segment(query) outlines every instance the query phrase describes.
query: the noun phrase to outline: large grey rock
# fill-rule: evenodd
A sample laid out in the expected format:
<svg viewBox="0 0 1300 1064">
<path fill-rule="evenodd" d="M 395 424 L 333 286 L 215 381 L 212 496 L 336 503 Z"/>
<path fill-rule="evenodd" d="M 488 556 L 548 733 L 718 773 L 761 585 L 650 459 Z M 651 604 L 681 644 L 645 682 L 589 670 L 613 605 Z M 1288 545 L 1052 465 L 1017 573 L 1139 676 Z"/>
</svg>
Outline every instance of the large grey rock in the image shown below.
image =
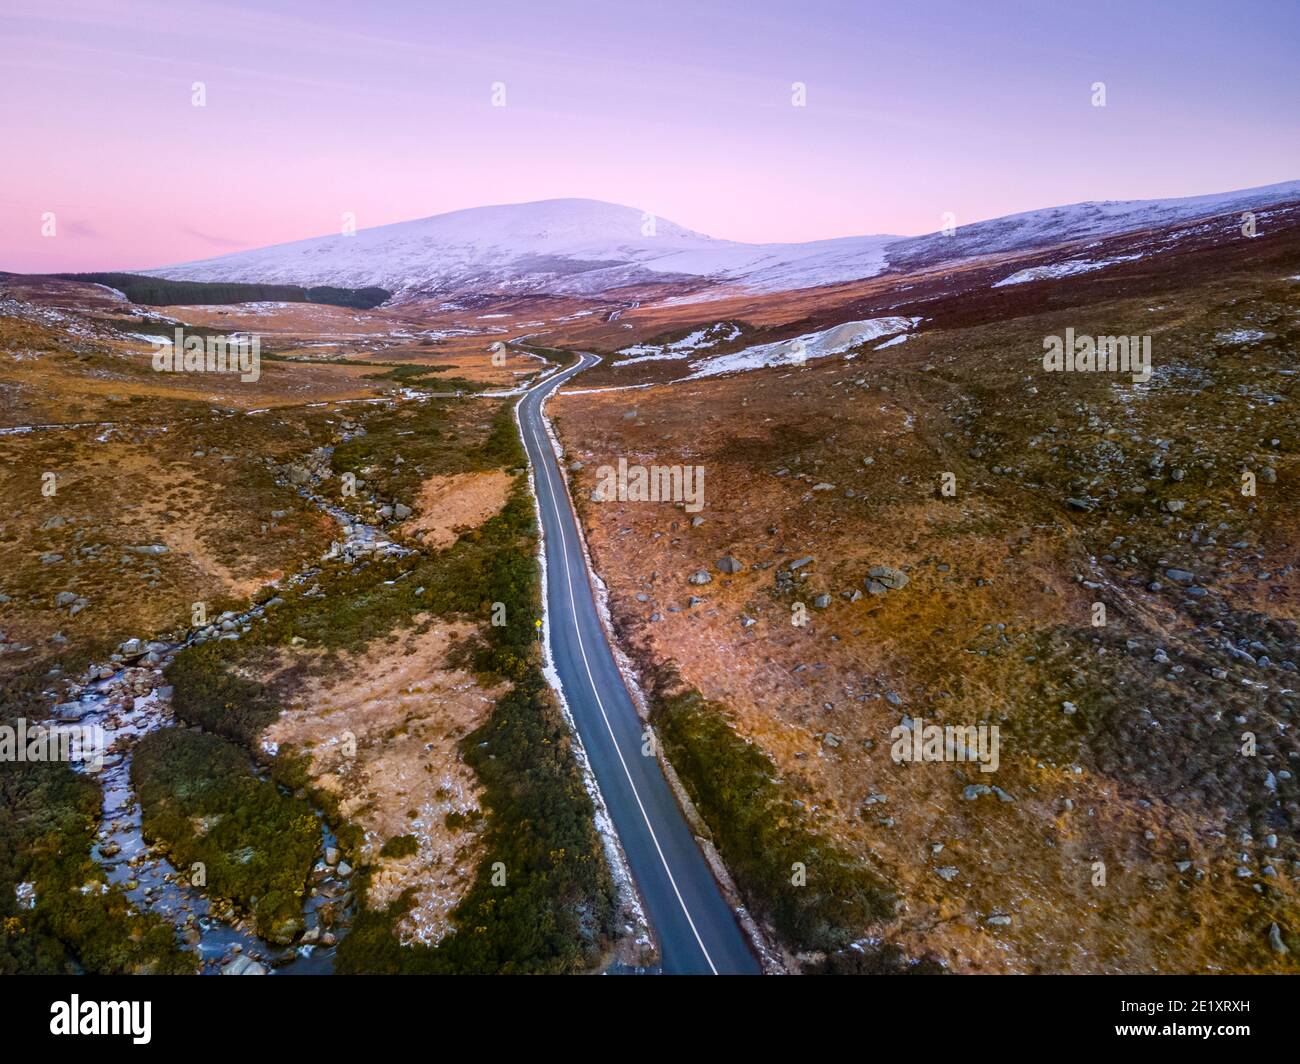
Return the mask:
<svg viewBox="0 0 1300 1064">
<path fill-rule="evenodd" d="M 740 572 L 743 567 L 742 563 L 733 556 L 729 554 L 716 561 L 716 567 L 721 571 L 728 574 L 734 574 Z"/>
<path fill-rule="evenodd" d="M 704 585 L 712 582 L 712 577 L 706 570 L 699 570 L 688 577 L 688 583 L 692 585 Z"/>
<path fill-rule="evenodd" d="M 244 955 L 239 955 L 221 969 L 221 975 L 266 975 L 268 968 Z"/>
<path fill-rule="evenodd" d="M 93 705 L 79 701 L 72 701 L 55 705 L 52 712 L 53 717 L 60 721 L 78 721 L 93 710 Z"/>
<path fill-rule="evenodd" d="M 868 578 L 882 584 L 886 589 L 902 589 L 909 581 L 907 575 L 900 570 L 888 566 L 879 565 L 871 567 L 868 571 Z"/>
</svg>

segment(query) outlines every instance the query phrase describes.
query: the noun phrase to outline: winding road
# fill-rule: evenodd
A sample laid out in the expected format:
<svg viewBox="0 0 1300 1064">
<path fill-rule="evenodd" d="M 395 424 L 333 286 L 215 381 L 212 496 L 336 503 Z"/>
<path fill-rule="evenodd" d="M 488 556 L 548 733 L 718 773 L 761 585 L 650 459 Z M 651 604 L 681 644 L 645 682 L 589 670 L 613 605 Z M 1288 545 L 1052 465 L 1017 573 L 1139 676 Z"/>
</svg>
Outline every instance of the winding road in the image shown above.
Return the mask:
<svg viewBox="0 0 1300 1064">
<path fill-rule="evenodd" d="M 617 667 L 598 613 L 575 514 L 544 423 L 543 403 L 554 390 L 576 374 L 600 361 L 596 355 L 583 354 L 578 363 L 532 387 L 518 403 L 519 424 L 532 470 L 543 529 L 547 580 L 547 612 L 552 656 L 569 707 L 606 806 L 618 834 L 660 949 L 665 974 L 758 974 L 759 967 L 666 782 L 656 757 L 642 755 L 644 727 Z"/>
</svg>

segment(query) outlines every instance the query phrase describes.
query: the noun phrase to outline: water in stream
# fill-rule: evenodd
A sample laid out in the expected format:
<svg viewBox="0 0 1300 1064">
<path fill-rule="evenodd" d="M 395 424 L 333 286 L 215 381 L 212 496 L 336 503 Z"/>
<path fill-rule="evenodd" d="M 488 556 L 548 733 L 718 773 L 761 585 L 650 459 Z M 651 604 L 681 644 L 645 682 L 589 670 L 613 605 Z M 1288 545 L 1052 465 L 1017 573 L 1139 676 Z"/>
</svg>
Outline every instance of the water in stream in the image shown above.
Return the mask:
<svg viewBox="0 0 1300 1064">
<path fill-rule="evenodd" d="M 46 726 L 100 727 L 108 740 L 108 750 L 95 777 L 103 789 L 103 818 L 93 853 L 112 883 L 121 885 L 137 909 L 162 916 L 174 925 L 182 941 L 199 954 L 205 975 L 221 972 L 259 974 L 261 970 L 287 974 L 324 974 L 332 971 L 336 943 L 349 925 L 356 899 L 349 885 L 350 869 L 338 860 L 336 839 L 320 813 L 321 854 L 312 870 L 303 909 L 304 932 L 294 946 L 275 945 L 255 935 L 250 917 L 243 919 L 190 884 L 188 870 L 175 869 L 158 848 L 147 845 L 142 835 L 140 806 L 130 782 L 131 752 L 141 736 L 176 723 L 162 671 L 180 649 L 205 638 L 237 638 L 266 611 L 266 603 L 240 614 L 224 613 L 207 636 L 197 633 L 182 643 L 153 642 L 130 649 L 141 651 L 123 655 L 125 661 L 91 669 L 74 702 L 62 703 Z M 341 523 L 344 538 L 334 543 L 325 559 L 410 553 L 374 528 L 307 489 L 298 490 Z M 313 567 L 284 581 L 282 587 L 297 586 L 320 571 Z"/>
</svg>

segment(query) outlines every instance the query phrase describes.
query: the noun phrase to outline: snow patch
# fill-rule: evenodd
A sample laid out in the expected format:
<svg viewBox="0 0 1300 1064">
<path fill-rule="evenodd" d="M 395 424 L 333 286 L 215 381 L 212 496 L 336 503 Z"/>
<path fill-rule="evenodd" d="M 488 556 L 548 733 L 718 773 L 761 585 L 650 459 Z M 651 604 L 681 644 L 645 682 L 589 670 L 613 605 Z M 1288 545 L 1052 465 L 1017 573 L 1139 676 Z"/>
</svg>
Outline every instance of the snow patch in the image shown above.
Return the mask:
<svg viewBox="0 0 1300 1064">
<path fill-rule="evenodd" d="M 868 341 L 909 330 L 921 321 L 919 317 L 891 316 L 845 323 L 786 340 L 755 346 L 708 360 L 693 363 L 693 372 L 685 379 L 690 380 L 774 366 L 803 365 L 808 359 L 825 357 L 847 351 Z"/>
<path fill-rule="evenodd" d="M 1019 271 L 993 284 L 992 288 L 1043 280 L 1048 280 L 1098 270 L 1117 263 L 1139 259 L 1142 254 L 1132 254 L 1099 261 L 1077 260 L 1035 267 Z"/>
<path fill-rule="evenodd" d="M 634 345 L 618 350 L 616 354 L 629 356 L 614 364 L 619 366 L 659 360 L 682 360 L 694 352 L 710 348 L 740 337 L 740 327 L 730 322 L 718 322 L 695 331 L 680 339 L 663 345 L 645 344 Z"/>
</svg>

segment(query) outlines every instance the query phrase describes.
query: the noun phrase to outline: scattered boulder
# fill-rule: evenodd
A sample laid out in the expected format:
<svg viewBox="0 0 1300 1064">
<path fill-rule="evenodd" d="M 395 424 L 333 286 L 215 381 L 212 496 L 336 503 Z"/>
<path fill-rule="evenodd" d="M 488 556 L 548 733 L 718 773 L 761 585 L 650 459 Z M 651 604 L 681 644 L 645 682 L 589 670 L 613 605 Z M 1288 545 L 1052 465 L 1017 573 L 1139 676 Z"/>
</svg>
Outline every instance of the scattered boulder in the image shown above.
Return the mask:
<svg viewBox="0 0 1300 1064">
<path fill-rule="evenodd" d="M 93 705 L 79 701 L 71 701 L 53 706 L 52 716 L 57 720 L 65 722 L 77 721 L 92 711 Z"/>
<path fill-rule="evenodd" d="M 716 562 L 716 568 L 725 573 L 730 574 L 734 574 L 740 572 L 743 568 L 742 563 L 733 556 L 729 554 L 723 557 Z"/>
<path fill-rule="evenodd" d="M 265 966 L 241 954 L 222 967 L 221 975 L 266 975 L 268 970 Z"/>
<path fill-rule="evenodd" d="M 692 585 L 705 585 L 712 582 L 712 577 L 706 570 L 698 570 L 689 576 L 687 582 Z"/>
<path fill-rule="evenodd" d="M 870 568 L 864 584 L 868 593 L 872 595 L 881 595 L 886 593 L 890 590 L 897 590 L 906 586 L 909 581 L 907 575 L 900 570 L 887 566 L 877 565 Z"/>
<path fill-rule="evenodd" d="M 901 589 L 910 581 L 906 574 L 899 570 L 888 566 L 873 566 L 868 571 L 868 576 L 879 581 L 891 589 Z"/>
</svg>

